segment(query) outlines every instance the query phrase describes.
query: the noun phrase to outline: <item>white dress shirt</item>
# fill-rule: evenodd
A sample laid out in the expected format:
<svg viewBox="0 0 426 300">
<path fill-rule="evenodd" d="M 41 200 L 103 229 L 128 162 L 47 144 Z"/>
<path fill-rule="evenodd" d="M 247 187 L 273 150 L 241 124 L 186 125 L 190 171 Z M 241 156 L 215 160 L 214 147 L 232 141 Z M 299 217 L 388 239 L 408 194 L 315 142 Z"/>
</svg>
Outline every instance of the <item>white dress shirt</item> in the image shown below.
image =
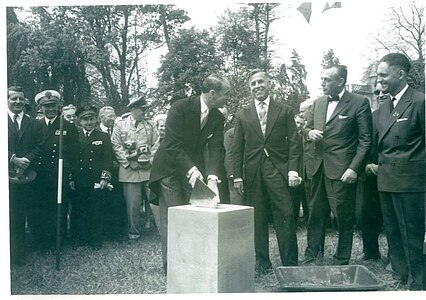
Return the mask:
<svg viewBox="0 0 426 300">
<path fill-rule="evenodd" d="M 18 123 L 19 129 L 21 128 L 21 125 L 24 113 L 22 110 L 18 115 L 17 113 L 17 117 L 16 119 Z M 8 109 L 8 114 L 12 121 L 13 123 L 14 121 L 14 119 L 15 113 L 14 113 L 9 110 Z"/>
<path fill-rule="evenodd" d="M 393 100 L 393 107 L 395 108 L 397 105 L 399 101 L 405 92 L 408 88 L 409 87 L 407 83 L 404 88 L 396 95 L 391 98 L 396 100 Z"/>
<path fill-rule="evenodd" d="M 327 109 L 326 122 L 328 122 L 334 111 L 339 102 L 340 101 L 341 101 L 343 95 L 345 91 L 345 89 L 344 89 L 339 93 L 338 97 L 339 95 L 339 101 L 330 101 L 328 103 Z"/>
</svg>

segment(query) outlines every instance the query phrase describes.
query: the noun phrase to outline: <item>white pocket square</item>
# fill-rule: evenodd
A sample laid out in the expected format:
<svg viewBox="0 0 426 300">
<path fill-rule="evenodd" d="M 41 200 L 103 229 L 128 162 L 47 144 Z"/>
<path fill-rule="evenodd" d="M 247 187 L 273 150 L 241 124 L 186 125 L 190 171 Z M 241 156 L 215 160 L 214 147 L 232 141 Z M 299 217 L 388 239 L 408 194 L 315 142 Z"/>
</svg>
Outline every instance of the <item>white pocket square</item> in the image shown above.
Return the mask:
<svg viewBox="0 0 426 300">
<path fill-rule="evenodd" d="M 209 139 L 213 137 L 213 134 L 211 134 L 207 136 L 207 139 Z"/>
<path fill-rule="evenodd" d="M 338 118 L 341 119 L 345 119 L 349 117 L 344 115 L 343 115 L 339 115 Z"/>
<path fill-rule="evenodd" d="M 406 121 L 409 119 L 407 118 L 400 118 L 402 119 L 397 119 L 396 122 L 399 122 Z"/>
</svg>

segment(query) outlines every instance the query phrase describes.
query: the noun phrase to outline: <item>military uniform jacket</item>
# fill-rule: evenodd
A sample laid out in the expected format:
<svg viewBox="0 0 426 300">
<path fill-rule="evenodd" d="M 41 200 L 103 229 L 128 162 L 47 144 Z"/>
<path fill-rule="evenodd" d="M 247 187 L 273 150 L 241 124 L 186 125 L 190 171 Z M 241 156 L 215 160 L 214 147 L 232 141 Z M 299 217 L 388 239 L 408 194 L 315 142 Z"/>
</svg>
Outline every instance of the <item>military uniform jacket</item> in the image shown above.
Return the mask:
<svg viewBox="0 0 426 300">
<path fill-rule="evenodd" d="M 425 122 L 425 95 L 409 87 L 402 96 L 394 110 L 390 112 L 390 100 L 382 104 L 378 111 L 377 122 L 376 126 L 378 135 L 377 139 L 378 159 L 378 187 L 379 191 L 388 192 L 426 192 L 426 183 Z"/>
<path fill-rule="evenodd" d="M 111 174 L 112 168 L 113 153 L 110 139 L 108 135 L 95 128 L 88 138 L 84 134 L 83 129 L 79 128 L 78 134 L 77 160 L 73 172 L 73 177 L 77 189 L 81 188 L 94 187 L 94 183 L 99 183 L 103 177 L 107 174 Z"/>
<path fill-rule="evenodd" d="M 140 121 L 137 127 L 135 127 L 135 121 L 131 115 L 132 114 L 127 113 L 115 120 L 114 129 L 111 138 L 114 153 L 120 165 L 119 170 L 119 182 L 140 182 L 147 181 L 150 176 L 151 169 L 141 169 L 135 170 L 130 167 L 130 164 L 126 157 L 125 143 L 128 141 L 135 141 L 137 147 L 143 145 L 147 145 L 150 151 L 151 163 L 156 150 L 153 147 L 158 138 L 158 134 L 155 126 L 151 121 L 147 120 Z"/>
<path fill-rule="evenodd" d="M 47 126 L 44 118 L 38 121 L 41 128 L 41 132 L 43 143 L 36 167 L 36 170 L 39 175 L 37 179 L 40 184 L 50 187 L 57 186 L 58 174 L 59 147 L 60 123 L 60 118 L 59 115 L 50 126 Z M 64 180 L 63 183 L 66 184 L 71 172 L 71 167 L 75 162 L 75 155 L 77 140 L 77 131 L 75 126 L 67 121 L 63 119 L 63 146 L 62 150 L 63 156 L 63 176 Z"/>
</svg>

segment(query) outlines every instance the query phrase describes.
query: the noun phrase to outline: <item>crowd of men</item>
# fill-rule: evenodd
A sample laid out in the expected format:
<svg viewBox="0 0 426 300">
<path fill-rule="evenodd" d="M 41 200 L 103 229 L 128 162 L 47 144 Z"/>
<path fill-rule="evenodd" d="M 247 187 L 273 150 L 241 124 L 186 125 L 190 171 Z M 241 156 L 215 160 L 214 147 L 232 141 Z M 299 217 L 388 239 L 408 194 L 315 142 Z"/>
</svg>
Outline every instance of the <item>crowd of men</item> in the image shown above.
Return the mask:
<svg viewBox="0 0 426 300">
<path fill-rule="evenodd" d="M 265 70 L 255 69 L 249 75 L 247 83 L 253 100 L 235 114 L 232 124 L 224 106 L 231 90 L 230 82 L 222 75 L 212 74 L 203 81 L 201 95 L 175 101 L 167 114 L 158 115 L 152 122 L 145 117 L 149 106 L 144 97 L 131 100 L 128 106 L 130 112 L 116 118 L 113 107 L 104 107 L 99 110 L 92 106 L 75 107 L 71 105 L 62 108 L 63 122 L 60 111 L 60 94 L 53 90 L 43 91 L 34 98 L 40 109 L 35 120 L 25 113 L 25 95 L 20 87 L 10 87 L 8 91 L 11 263 L 23 264 L 25 256 L 25 229 L 30 229 L 35 249 L 42 250 L 53 248 L 55 240 L 58 170 L 63 168 L 62 232 L 67 233 L 68 225 L 75 246 L 83 244 L 99 250 L 106 234 L 117 238 L 125 233 L 130 241 L 141 238 L 140 214 L 144 211 L 148 217 L 145 226 L 150 226 L 152 208 L 161 237 L 163 268 L 167 273 L 167 213 L 169 207 L 187 204 L 196 181 L 202 179 L 226 203 L 254 206 L 255 274 L 262 274 L 272 269 L 269 253 L 269 224 L 273 223 L 278 242 L 281 263 L 286 266 L 321 264 L 324 254 L 326 229 L 331 214 L 338 233 L 338 240 L 332 260 L 334 265 L 348 265 L 351 258 L 357 194 L 363 199 L 361 228 L 363 233 L 364 259 L 381 259 L 377 238 L 384 225 L 388 246 L 388 257 L 395 276 L 413 290 L 424 289 L 425 184 L 426 180 L 425 139 L 425 95 L 408 86 L 407 79 L 411 64 L 404 54 L 392 53 L 382 57 L 377 69 L 377 97 L 383 104 L 372 114 L 369 99 L 346 90 L 347 68 L 341 64 L 325 68 L 322 74 L 323 96 L 311 102 L 304 102 L 296 114 L 285 104 L 271 95 L 271 79 Z M 301 203 L 307 224 L 307 243 L 303 261 L 299 262 L 296 228 Z M 58 155 L 63 156 L 63 166 L 58 165 Z"/>
</svg>

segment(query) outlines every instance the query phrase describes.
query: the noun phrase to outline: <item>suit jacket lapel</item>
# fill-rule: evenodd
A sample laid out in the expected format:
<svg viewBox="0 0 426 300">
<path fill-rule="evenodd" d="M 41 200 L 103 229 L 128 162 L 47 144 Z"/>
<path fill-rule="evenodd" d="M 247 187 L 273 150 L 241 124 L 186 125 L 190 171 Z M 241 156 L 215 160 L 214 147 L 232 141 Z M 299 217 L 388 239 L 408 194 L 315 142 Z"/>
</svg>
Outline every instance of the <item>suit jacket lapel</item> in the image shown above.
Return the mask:
<svg viewBox="0 0 426 300">
<path fill-rule="evenodd" d="M 279 106 L 274 102 L 272 98 L 270 98 L 270 100 L 267 115 L 267 120 L 265 132 L 265 140 L 266 140 L 272 129 L 274 125 L 281 110 L 280 106 Z M 259 126 L 260 128 L 260 124 L 259 122 Z"/>
<path fill-rule="evenodd" d="M 260 125 L 260 121 L 258 117 L 257 111 L 256 109 L 254 99 L 248 106 L 243 109 L 247 110 L 247 118 L 249 122 L 249 123 L 253 128 L 256 133 L 263 139 L 264 139 L 263 133 L 262 133 Z"/>
<path fill-rule="evenodd" d="M 399 101 L 397 105 L 393 111 L 391 113 L 390 109 L 390 105 L 389 101 L 391 101 L 390 99 L 384 103 L 382 105 L 384 110 L 382 115 L 381 113 L 381 121 L 383 121 L 383 117 L 387 117 L 386 118 L 385 124 L 383 130 L 380 135 L 378 141 L 378 143 L 380 143 L 384 136 L 386 134 L 396 121 L 411 104 L 410 98 L 411 100 L 412 89 L 408 88 Z"/>
<path fill-rule="evenodd" d="M 196 97 L 190 98 L 190 102 L 192 105 L 192 112 L 189 117 L 191 118 L 190 123 L 192 124 L 193 132 L 194 139 L 199 138 L 201 135 L 201 126 L 200 122 L 201 116 L 201 101 L 200 95 Z M 208 122 L 204 125 L 206 126 Z"/>
<path fill-rule="evenodd" d="M 29 124 L 29 117 L 28 117 L 24 115 L 22 119 L 21 126 L 19 132 L 19 139 L 20 139 L 25 131 Z"/>
<path fill-rule="evenodd" d="M 315 110 L 314 117 L 314 129 L 320 130 L 324 130 L 326 118 L 327 110 L 327 104 L 328 106 L 327 97 L 325 96 L 318 99 L 318 103 Z"/>
<path fill-rule="evenodd" d="M 16 135 L 18 135 L 18 131 L 15 125 L 9 116 L 9 114 L 7 115 L 8 121 L 8 126 L 9 130 L 10 130 Z"/>
<path fill-rule="evenodd" d="M 345 91 L 342 97 L 342 98 L 338 103 L 335 109 L 329 119 L 326 123 L 328 123 L 338 115 L 342 109 L 346 106 L 350 99 L 350 96 L 347 91 Z M 326 112 L 327 110 L 327 105 L 326 107 Z M 328 103 L 328 101 L 325 102 Z"/>
</svg>

